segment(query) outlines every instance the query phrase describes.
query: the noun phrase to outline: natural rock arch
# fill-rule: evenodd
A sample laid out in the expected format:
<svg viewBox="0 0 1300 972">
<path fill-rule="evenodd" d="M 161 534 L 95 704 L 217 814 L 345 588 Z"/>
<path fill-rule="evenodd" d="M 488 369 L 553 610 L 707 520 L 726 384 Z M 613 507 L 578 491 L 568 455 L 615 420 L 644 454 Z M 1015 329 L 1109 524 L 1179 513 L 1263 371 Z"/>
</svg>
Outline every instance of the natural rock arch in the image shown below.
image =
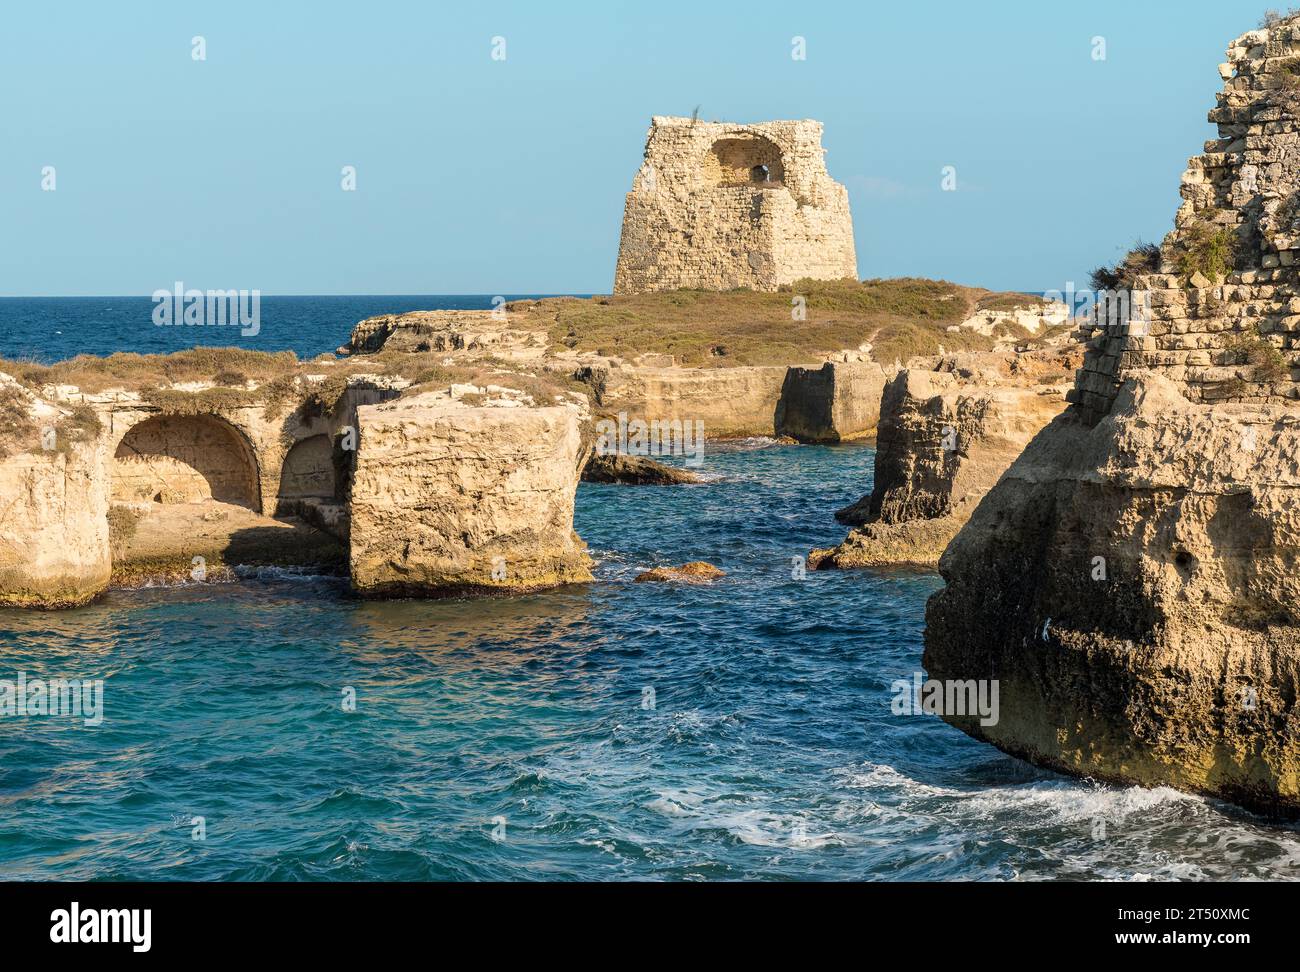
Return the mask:
<svg viewBox="0 0 1300 972">
<path fill-rule="evenodd" d="M 114 453 L 111 494 L 113 502 L 148 502 L 176 503 L 215 500 L 244 506 L 258 513 L 261 509 L 258 467 L 255 451 L 244 435 L 228 421 L 216 415 L 155 415 L 136 424 L 123 437 Z"/>
</svg>

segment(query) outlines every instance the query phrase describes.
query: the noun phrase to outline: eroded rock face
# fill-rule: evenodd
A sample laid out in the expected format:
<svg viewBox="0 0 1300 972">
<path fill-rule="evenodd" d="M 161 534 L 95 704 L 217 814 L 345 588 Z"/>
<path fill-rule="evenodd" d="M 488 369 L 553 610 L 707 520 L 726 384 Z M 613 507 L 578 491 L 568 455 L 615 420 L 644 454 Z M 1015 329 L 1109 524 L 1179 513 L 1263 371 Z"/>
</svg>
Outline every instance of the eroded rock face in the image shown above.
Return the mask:
<svg viewBox="0 0 1300 972">
<path fill-rule="evenodd" d="M 1187 402 L 1172 383 L 1153 376 L 1125 384 L 1109 416 L 1091 428 L 1072 410 L 1043 431 L 984 501 L 947 551 L 940 566 L 948 585 L 928 603 L 924 664 L 932 679 L 999 679 L 1002 717 L 995 727 L 949 715 L 962 730 L 1038 764 L 1099 779 L 1166 785 L 1211 794 L 1266 811 L 1300 811 L 1300 634 L 1294 615 L 1300 600 L 1300 466 L 1300 423 L 1293 409 L 1273 406 L 1203 406 Z"/>
<path fill-rule="evenodd" d="M 774 434 L 774 415 L 787 371 L 785 366 L 700 369 L 669 367 L 636 366 L 611 369 L 603 373 L 598 412 L 603 416 L 615 417 L 620 413 L 635 419 L 702 423 L 705 437 L 712 439 Z"/>
<path fill-rule="evenodd" d="M 1041 354 L 1032 367 L 1013 355 L 964 355 L 938 362 L 939 370 L 904 369 L 887 385 L 882 399 L 872 494 L 836 514 L 839 520 L 857 527 L 838 548 L 812 552 L 809 565 L 821 569 L 893 565 L 932 566 L 979 502 L 1037 432 L 1064 409 L 1067 385 L 1048 383 L 1074 360 L 1066 350 Z"/>
<path fill-rule="evenodd" d="M 873 361 L 828 362 L 818 369 L 791 367 L 787 372 L 775 413 L 775 435 L 790 437 L 805 443 L 833 443 L 865 436 L 875 431 L 880 417 L 881 399 L 887 379 L 884 369 Z"/>
<path fill-rule="evenodd" d="M 365 596 L 441 596 L 471 593 L 514 593 L 591 580 L 589 556 L 572 526 L 576 486 L 589 449 L 585 414 L 577 407 L 470 407 L 440 394 L 429 393 L 358 409 L 359 447 L 351 494 L 350 562 L 353 588 Z"/>
<path fill-rule="evenodd" d="M 1300 555 L 1300 412 L 1293 329 L 1300 321 L 1300 278 L 1282 204 L 1294 191 L 1295 167 L 1282 164 L 1300 140 L 1300 106 L 1292 81 L 1300 56 L 1300 21 L 1292 18 L 1232 42 L 1219 106 L 1211 115 L 1222 137 L 1191 165 L 1183 181 L 1184 205 L 1160 252 L 1161 272 L 1138 282 L 1150 291 L 1151 313 L 1100 322 L 1066 412 L 1039 435 L 983 501 L 940 561 L 947 587 L 928 602 L 924 663 L 932 678 L 999 680 L 1002 717 L 994 727 L 952 714 L 944 717 L 970 734 L 1044 766 L 1112 781 L 1170 785 L 1288 816 L 1300 814 L 1300 627 L 1297 623 Z M 1224 253 L 1237 240 L 1232 266 L 1212 266 Z"/>
<path fill-rule="evenodd" d="M 110 572 L 106 492 L 103 488 L 103 458 L 96 443 L 61 453 L 40 453 L 11 456 L 0 465 L 0 607 L 68 608 L 87 603 L 107 588 Z"/>
</svg>

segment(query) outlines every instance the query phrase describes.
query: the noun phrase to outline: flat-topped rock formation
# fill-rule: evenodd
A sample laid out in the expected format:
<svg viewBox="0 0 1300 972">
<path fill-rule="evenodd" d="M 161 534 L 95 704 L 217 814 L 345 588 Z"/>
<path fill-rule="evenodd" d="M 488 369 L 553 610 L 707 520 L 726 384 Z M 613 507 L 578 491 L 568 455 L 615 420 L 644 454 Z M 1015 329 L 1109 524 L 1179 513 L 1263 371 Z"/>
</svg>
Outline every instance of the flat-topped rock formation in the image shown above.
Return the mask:
<svg viewBox="0 0 1300 972">
<path fill-rule="evenodd" d="M 579 476 L 591 447 L 585 408 L 569 404 L 515 408 L 472 406 L 442 393 L 427 393 L 358 409 L 359 450 L 351 490 L 350 569 L 353 589 L 368 596 L 516 593 L 591 580 L 589 556 L 573 529 L 574 495 Z"/>
<path fill-rule="evenodd" d="M 924 663 L 932 679 L 998 679 L 1002 716 L 995 726 L 950 713 L 944 717 L 968 733 L 1040 765 L 1104 780 L 1170 786 L 1224 798 L 1257 810 L 1293 815 L 1300 811 L 1300 726 L 1295 701 L 1300 691 L 1300 522 L 1297 460 L 1300 420 L 1295 348 L 1300 317 L 1300 287 L 1290 206 L 1300 182 L 1293 158 L 1300 144 L 1295 72 L 1300 63 L 1300 23 L 1292 17 L 1234 40 L 1220 72 L 1226 84 L 1211 118 L 1221 134 L 1188 168 L 1175 227 L 1156 255 L 1160 269 L 1133 282 L 1151 289 L 1151 312 L 1102 317 L 1066 412 L 1039 434 L 977 509 L 941 559 L 946 587 L 928 602 Z"/>
<path fill-rule="evenodd" d="M 857 268 L 847 190 L 828 176 L 821 144 L 822 125 L 815 121 L 774 121 L 748 125 L 699 121 L 692 118 L 655 116 L 648 132 L 644 161 L 627 196 L 614 287 L 615 295 L 685 289 L 773 291 L 802 279 L 856 279 Z"/>
<path fill-rule="evenodd" d="M 356 324 L 348 343 L 337 350 L 341 354 L 365 354 L 380 351 L 470 353 L 506 355 L 513 359 L 535 357 L 543 352 L 547 344 L 546 330 L 529 330 L 526 320 L 508 314 L 504 308 L 494 311 L 420 311 L 369 318 Z"/>
<path fill-rule="evenodd" d="M 876 430 L 880 419 L 881 399 L 888 377 L 884 367 L 873 361 L 844 360 L 827 362 L 817 369 L 792 367 L 786 372 L 774 417 L 775 434 L 807 443 L 835 443 L 868 435 Z"/>
</svg>

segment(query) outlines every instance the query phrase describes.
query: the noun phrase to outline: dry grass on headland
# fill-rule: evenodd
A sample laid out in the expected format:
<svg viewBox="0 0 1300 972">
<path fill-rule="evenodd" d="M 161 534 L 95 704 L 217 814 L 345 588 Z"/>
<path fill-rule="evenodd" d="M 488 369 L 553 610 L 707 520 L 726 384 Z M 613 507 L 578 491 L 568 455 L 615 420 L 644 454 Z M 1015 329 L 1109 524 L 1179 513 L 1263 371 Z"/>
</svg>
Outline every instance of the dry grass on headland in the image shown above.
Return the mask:
<svg viewBox="0 0 1300 972">
<path fill-rule="evenodd" d="M 779 292 L 681 290 L 647 294 L 541 301 L 534 312 L 555 314 L 548 328 L 552 346 L 627 358 L 646 353 L 671 354 L 682 367 L 720 367 L 805 364 L 819 356 L 871 343 L 873 358 L 883 363 L 936 353 L 941 345 L 946 351 L 991 351 L 996 339 L 968 331 L 947 331 L 978 310 L 1036 306 L 1042 298 L 1024 294 L 997 293 L 947 282 L 913 278 L 886 280 L 801 281 Z M 804 321 L 794 319 L 792 302 L 798 296 L 806 301 Z"/>
<path fill-rule="evenodd" d="M 82 355 L 49 365 L 0 359 L 0 371 L 15 378 L 21 385 L 36 391 L 48 385 L 74 386 L 86 395 L 115 390 L 137 393 L 159 405 L 188 396 L 219 406 L 278 403 L 292 399 L 298 388 L 305 388 L 316 399 L 336 398 L 351 377 L 366 375 L 404 379 L 420 389 L 454 383 L 485 383 L 507 375 L 518 384 L 535 377 L 534 387 L 520 389 L 546 395 L 564 390 L 568 384 L 549 375 L 516 374 L 519 368 L 487 356 L 454 364 L 441 352 L 382 352 L 338 360 L 331 355 L 301 362 L 292 351 L 266 352 L 229 347 L 202 347 L 161 355 L 117 353 L 106 356 Z M 179 385 L 210 386 L 193 392 L 172 387 Z M 325 382 L 300 382 L 306 376 L 324 376 Z"/>
</svg>

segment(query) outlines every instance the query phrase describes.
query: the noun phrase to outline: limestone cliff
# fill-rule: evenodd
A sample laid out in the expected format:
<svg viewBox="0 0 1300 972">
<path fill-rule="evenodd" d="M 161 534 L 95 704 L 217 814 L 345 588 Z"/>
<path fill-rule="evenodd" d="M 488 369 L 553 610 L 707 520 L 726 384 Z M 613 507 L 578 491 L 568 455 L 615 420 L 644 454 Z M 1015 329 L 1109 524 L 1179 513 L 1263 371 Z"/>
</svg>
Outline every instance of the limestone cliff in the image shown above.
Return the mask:
<svg viewBox="0 0 1300 972">
<path fill-rule="evenodd" d="M 1296 510 L 1300 473 L 1293 458 L 1300 446 L 1300 427 L 1293 409 L 1280 406 L 1206 406 L 1189 403 L 1174 384 L 1155 374 L 1126 382 L 1108 416 L 1092 427 L 1073 411 L 1060 417 L 1032 443 L 954 541 L 940 565 L 948 586 L 928 604 L 925 665 L 932 679 L 999 679 L 1002 719 L 990 728 L 954 716 L 948 720 L 1010 752 L 1052 768 L 1108 780 L 1169 785 L 1218 795 L 1263 810 L 1300 808 L 1300 758 L 1294 702 L 1300 686 L 1300 634 L 1294 616 L 1300 597 L 1300 517 Z"/>
<path fill-rule="evenodd" d="M 880 419 L 881 401 L 887 378 L 884 368 L 872 361 L 844 361 L 827 362 L 817 369 L 793 367 L 787 371 L 774 415 L 775 435 L 790 437 L 804 443 L 835 443 L 875 433 Z"/>
<path fill-rule="evenodd" d="M 589 447 L 585 399 L 542 377 L 484 363 L 448 365 L 442 353 L 413 348 L 383 357 L 301 363 L 290 355 L 202 348 L 169 355 L 80 358 L 50 366 L 14 362 L 19 380 L 0 374 L 0 606 L 65 607 L 85 603 L 111 585 L 224 580 L 241 567 L 296 567 L 335 573 L 354 562 L 357 588 L 370 595 L 522 590 L 588 578 L 586 553 L 571 528 L 578 471 Z"/>
<path fill-rule="evenodd" d="M 0 464 L 0 607 L 70 608 L 90 601 L 107 586 L 110 572 L 106 494 L 97 484 L 102 463 L 95 445 L 77 445 L 67 451 L 45 451 L 11 457 Z"/>
<path fill-rule="evenodd" d="M 775 293 L 744 290 L 720 293 L 697 290 L 575 298 L 549 298 L 503 302 L 496 310 L 424 311 L 361 320 L 341 352 L 360 359 L 376 355 L 392 362 L 398 354 L 436 354 L 442 364 L 507 366 L 584 384 L 595 417 L 701 424 L 708 439 L 780 435 L 806 442 L 838 442 L 874 433 L 885 376 L 898 368 L 898 359 L 943 353 L 943 349 L 994 350 L 1060 339 L 1066 312 L 1064 304 L 1024 294 L 1000 293 L 943 282 L 907 278 L 895 280 L 804 281 Z"/>
<path fill-rule="evenodd" d="M 1300 405 L 1294 349 L 1300 298 L 1293 224 L 1286 208 L 1300 182 L 1300 171 L 1290 161 L 1300 149 L 1294 67 L 1300 63 L 1300 25 L 1292 18 L 1234 40 L 1220 72 L 1227 83 L 1212 117 L 1222 136 L 1191 164 L 1183 182 L 1184 205 L 1159 254 L 1162 272 L 1135 282 L 1150 293 L 1150 311 L 1101 320 L 1067 410 L 1036 438 L 981 504 L 940 561 L 947 586 L 928 603 L 924 663 L 932 678 L 999 680 L 1002 718 L 992 727 L 954 714 L 945 717 L 964 731 L 1041 765 L 1101 779 L 1173 786 L 1226 798 L 1252 808 L 1291 815 L 1300 812 L 1300 627 L 1298 621 Z"/>
</svg>

